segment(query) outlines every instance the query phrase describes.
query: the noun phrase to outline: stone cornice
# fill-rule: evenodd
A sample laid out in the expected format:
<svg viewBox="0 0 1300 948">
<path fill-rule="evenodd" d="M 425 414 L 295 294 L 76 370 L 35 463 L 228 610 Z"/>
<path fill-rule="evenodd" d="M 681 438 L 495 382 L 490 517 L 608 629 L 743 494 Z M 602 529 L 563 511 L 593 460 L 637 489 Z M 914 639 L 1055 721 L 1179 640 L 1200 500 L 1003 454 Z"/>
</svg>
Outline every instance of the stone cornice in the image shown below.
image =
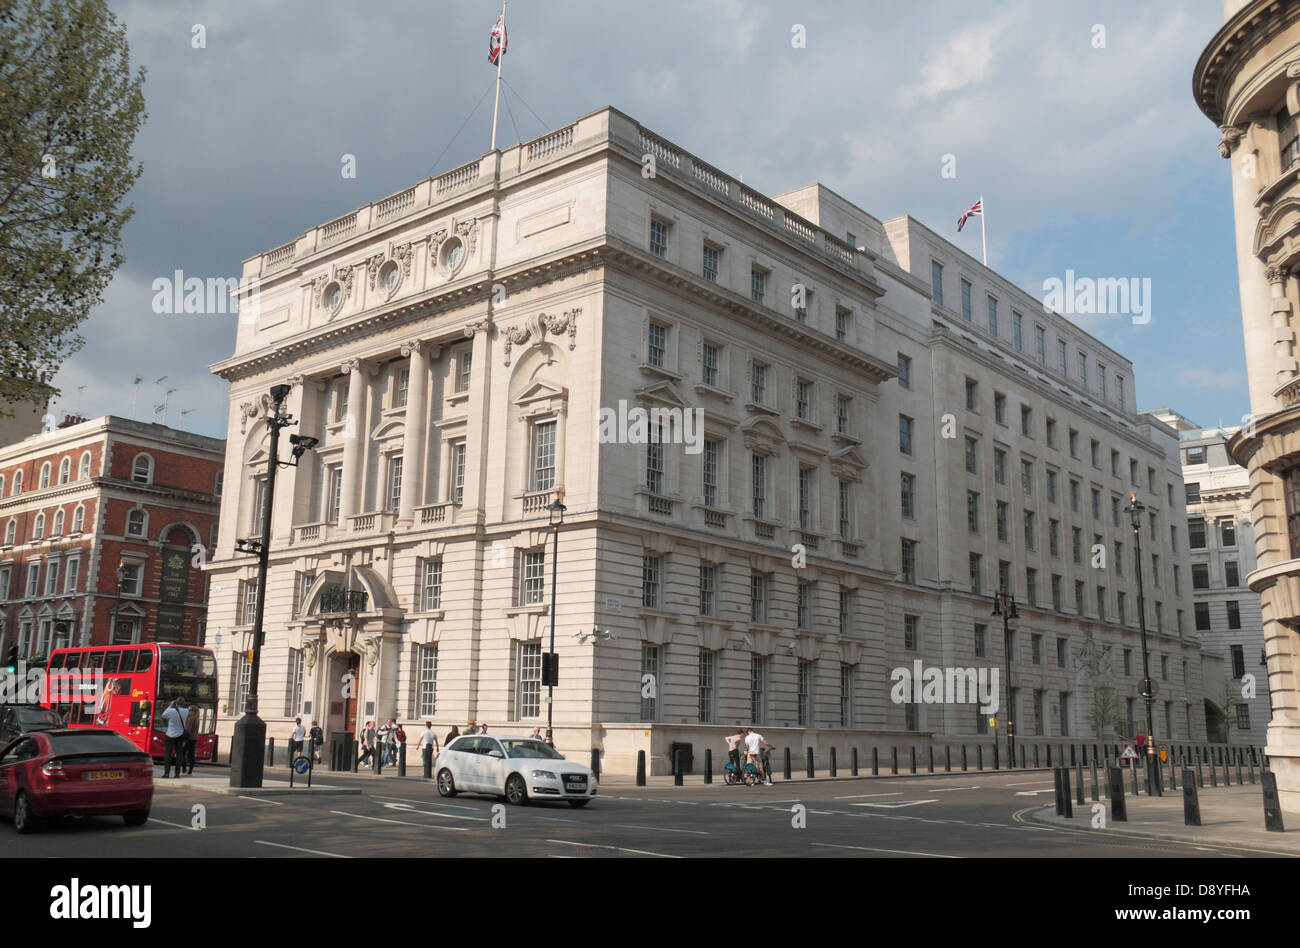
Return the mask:
<svg viewBox="0 0 1300 948">
<path fill-rule="evenodd" d="M 1243 60 L 1266 41 L 1300 20 L 1300 5 L 1288 0 L 1252 0 L 1229 19 L 1212 39 L 1198 58 L 1193 75 L 1193 95 L 1202 112 L 1217 125 L 1224 125 L 1226 104 L 1222 98 L 1236 78 L 1236 72 Z"/>
</svg>

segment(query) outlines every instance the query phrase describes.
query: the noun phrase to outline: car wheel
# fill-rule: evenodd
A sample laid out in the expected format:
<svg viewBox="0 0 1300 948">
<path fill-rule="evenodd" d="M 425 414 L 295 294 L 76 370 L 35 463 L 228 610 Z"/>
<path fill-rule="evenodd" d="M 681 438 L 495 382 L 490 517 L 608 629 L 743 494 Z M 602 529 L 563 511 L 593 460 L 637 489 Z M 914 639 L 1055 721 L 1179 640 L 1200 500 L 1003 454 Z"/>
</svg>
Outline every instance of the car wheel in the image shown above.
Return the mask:
<svg viewBox="0 0 1300 948">
<path fill-rule="evenodd" d="M 438 772 L 437 781 L 437 787 L 440 796 L 447 797 L 455 797 L 458 792 L 455 787 L 454 780 L 449 769 L 444 768 Z"/>
<path fill-rule="evenodd" d="M 581 808 L 586 806 L 590 801 L 589 799 L 583 799 L 579 800 L 568 800 L 570 806 L 577 808 Z"/>
<path fill-rule="evenodd" d="M 149 817 L 150 809 L 140 809 L 127 812 L 123 815 L 123 819 L 126 825 L 131 826 L 141 826 L 145 824 Z"/>
<path fill-rule="evenodd" d="M 505 787 L 507 801 L 512 805 L 525 805 L 528 801 L 527 789 L 523 778 L 517 774 L 511 774 L 507 779 Z"/>
<path fill-rule="evenodd" d="M 32 812 L 28 798 L 24 791 L 19 791 L 15 799 L 13 820 L 16 831 L 20 834 L 28 834 L 34 832 L 39 826 L 39 821 Z"/>
</svg>

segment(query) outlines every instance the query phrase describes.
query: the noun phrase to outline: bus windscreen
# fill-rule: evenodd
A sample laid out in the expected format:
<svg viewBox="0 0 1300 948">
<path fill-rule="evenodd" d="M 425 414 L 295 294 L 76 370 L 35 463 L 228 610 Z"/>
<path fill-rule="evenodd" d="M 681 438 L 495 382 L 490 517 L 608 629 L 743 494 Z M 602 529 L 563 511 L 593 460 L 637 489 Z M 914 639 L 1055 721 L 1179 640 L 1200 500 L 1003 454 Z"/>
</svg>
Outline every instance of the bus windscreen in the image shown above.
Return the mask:
<svg viewBox="0 0 1300 948">
<path fill-rule="evenodd" d="M 208 652 L 195 649 L 160 646 L 159 688 L 154 711 L 154 727 L 165 730 L 162 715 L 173 699 L 179 697 L 186 707 L 197 706 L 200 712 L 199 733 L 206 734 L 215 731 L 217 688 L 216 665 L 214 657 Z"/>
</svg>

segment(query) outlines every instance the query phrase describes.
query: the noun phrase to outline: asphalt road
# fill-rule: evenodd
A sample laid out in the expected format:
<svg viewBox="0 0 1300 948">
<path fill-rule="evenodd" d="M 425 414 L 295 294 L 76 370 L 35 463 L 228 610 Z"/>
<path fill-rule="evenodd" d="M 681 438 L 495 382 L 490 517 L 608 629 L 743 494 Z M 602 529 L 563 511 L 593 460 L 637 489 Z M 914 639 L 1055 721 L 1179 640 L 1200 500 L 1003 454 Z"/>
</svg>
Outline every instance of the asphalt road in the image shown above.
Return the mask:
<svg viewBox="0 0 1300 948">
<path fill-rule="evenodd" d="M 65 821 L 29 837 L 19 837 L 8 823 L 0 824 L 0 852 L 12 857 L 290 857 L 551 857 L 684 858 L 705 856 L 934 858 L 1013 857 L 1245 858 L 1277 854 L 1172 842 L 1129 839 L 1037 826 L 1024 821 L 1024 812 L 1052 803 L 1051 776 L 1021 773 L 780 783 L 770 787 L 696 786 L 648 788 L 609 786 L 584 810 L 556 802 L 513 808 L 501 800 L 469 794 L 443 800 L 431 782 L 354 777 L 330 782 L 364 788 L 364 794 L 266 798 L 226 796 L 158 782 L 150 822 L 141 828 L 127 828 L 118 817 Z M 207 828 L 191 828 L 199 805 Z"/>
</svg>

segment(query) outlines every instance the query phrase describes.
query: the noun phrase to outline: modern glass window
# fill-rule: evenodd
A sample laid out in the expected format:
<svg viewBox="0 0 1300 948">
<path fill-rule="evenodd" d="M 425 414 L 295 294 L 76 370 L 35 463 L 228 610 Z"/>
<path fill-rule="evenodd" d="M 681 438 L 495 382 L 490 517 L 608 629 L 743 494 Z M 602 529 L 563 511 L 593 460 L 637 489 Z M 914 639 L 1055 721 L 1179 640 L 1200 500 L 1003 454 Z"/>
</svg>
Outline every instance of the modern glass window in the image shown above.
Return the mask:
<svg viewBox="0 0 1300 948">
<path fill-rule="evenodd" d="M 517 696 L 518 718 L 536 717 L 540 714 L 542 647 L 540 642 L 519 642 L 517 685 Z"/>
</svg>

